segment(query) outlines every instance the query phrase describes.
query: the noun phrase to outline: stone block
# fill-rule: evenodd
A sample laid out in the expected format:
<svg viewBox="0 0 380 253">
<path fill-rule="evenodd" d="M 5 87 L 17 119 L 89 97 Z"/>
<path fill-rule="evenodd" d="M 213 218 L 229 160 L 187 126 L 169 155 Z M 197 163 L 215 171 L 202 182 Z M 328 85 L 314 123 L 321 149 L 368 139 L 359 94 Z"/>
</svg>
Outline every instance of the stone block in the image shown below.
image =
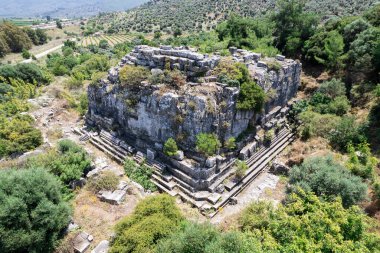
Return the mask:
<svg viewBox="0 0 380 253">
<path fill-rule="evenodd" d="M 99 192 L 99 196 L 100 200 L 108 203 L 114 205 L 119 205 L 125 198 L 126 194 L 126 190 L 116 190 L 112 192 L 108 191 L 103 191 Z"/>
<path fill-rule="evenodd" d="M 231 197 L 229 201 L 229 204 L 231 205 L 235 205 L 239 202 L 238 201 L 236 197 Z"/>
<path fill-rule="evenodd" d="M 257 67 L 266 68 L 267 68 L 267 64 L 266 63 L 262 61 L 258 61 L 257 63 Z"/>
<path fill-rule="evenodd" d="M 90 235 L 88 233 L 84 232 L 81 232 L 74 238 L 73 243 L 74 251 L 77 253 L 82 253 L 86 251 L 89 247 L 91 243 L 91 242 L 88 238 Z"/>
<path fill-rule="evenodd" d="M 178 150 L 176 154 L 175 154 L 173 158 L 179 161 L 185 160 L 184 159 L 184 154 L 182 150 Z"/>
<path fill-rule="evenodd" d="M 246 147 L 244 147 L 239 153 L 239 159 L 241 160 L 245 160 L 249 158 L 250 156 L 250 152 L 248 148 Z"/>
<path fill-rule="evenodd" d="M 277 54 L 279 55 L 276 55 L 276 59 L 279 61 L 284 61 L 285 60 L 285 56 L 281 55 Z"/>
<path fill-rule="evenodd" d="M 277 175 L 288 175 L 290 170 L 290 167 L 287 166 L 281 162 L 275 161 L 274 161 L 271 166 L 270 168 L 270 172 Z"/>
<path fill-rule="evenodd" d="M 156 157 L 156 151 L 149 149 L 147 149 L 147 159 L 150 160 L 154 160 Z"/>
<path fill-rule="evenodd" d="M 216 157 L 208 157 L 206 161 L 206 167 L 211 168 L 215 166 L 216 164 Z"/>
<path fill-rule="evenodd" d="M 222 184 L 221 184 L 217 186 L 215 190 L 216 192 L 222 194 L 224 192 L 225 188 L 226 187 Z"/>
<path fill-rule="evenodd" d="M 109 241 L 105 240 L 101 241 L 91 252 L 92 253 L 107 253 L 109 250 L 109 245 L 110 245 Z"/>
</svg>

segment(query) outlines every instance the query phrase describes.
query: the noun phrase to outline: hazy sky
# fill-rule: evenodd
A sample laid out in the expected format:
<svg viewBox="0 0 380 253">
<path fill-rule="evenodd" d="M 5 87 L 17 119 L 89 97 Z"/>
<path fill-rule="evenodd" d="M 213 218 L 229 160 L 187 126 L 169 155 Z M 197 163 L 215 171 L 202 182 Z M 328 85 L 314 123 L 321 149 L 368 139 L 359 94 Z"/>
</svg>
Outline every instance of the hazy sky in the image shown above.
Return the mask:
<svg viewBox="0 0 380 253">
<path fill-rule="evenodd" d="M 94 15 L 101 11 L 106 11 L 125 10 L 137 6 L 142 3 L 149 1 L 147 0 L 0 0 L 0 17 L 32 17 L 44 15 L 48 15 L 61 17 L 66 16 L 81 16 Z"/>
</svg>

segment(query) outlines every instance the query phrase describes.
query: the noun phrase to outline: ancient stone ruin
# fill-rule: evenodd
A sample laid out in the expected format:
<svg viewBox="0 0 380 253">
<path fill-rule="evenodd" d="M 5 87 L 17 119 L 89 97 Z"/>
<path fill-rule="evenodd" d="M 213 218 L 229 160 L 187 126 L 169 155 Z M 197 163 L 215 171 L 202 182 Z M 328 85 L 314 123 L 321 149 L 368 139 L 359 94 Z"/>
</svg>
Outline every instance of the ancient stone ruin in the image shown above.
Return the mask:
<svg viewBox="0 0 380 253">
<path fill-rule="evenodd" d="M 127 155 L 134 155 L 137 162 L 144 160 L 155 169 L 152 180 L 162 190 L 172 195 L 178 195 L 196 205 L 206 213 L 213 213 L 235 196 L 264 169 L 268 168 L 268 163 L 294 138 L 286 123 L 286 117 L 300 84 L 301 63 L 279 55 L 274 58 L 263 57 L 259 54 L 230 47 L 232 61 L 244 63 L 247 67 L 252 78 L 268 94 L 263 111 L 238 110 L 236 106 L 240 89 L 217 81 L 213 71 L 223 57 L 219 55 L 204 55 L 186 47 L 178 47 L 162 46 L 158 48 L 146 46 L 136 46 L 133 51 L 124 57 L 118 65 L 110 70 L 107 78 L 89 86 L 88 90 L 89 104 L 89 111 L 86 117 L 87 123 L 100 131 L 100 136 L 95 136 L 89 141 L 121 162 Z M 132 88 L 120 85 L 119 70 L 126 65 L 142 66 L 151 70 L 152 75 L 162 73 L 164 69 L 179 70 L 186 76 L 187 82 L 180 87 L 172 87 L 164 83 L 152 84 L 147 80 Z M 236 138 L 236 149 L 232 151 L 222 147 L 215 156 L 205 157 L 195 149 L 196 136 L 201 133 L 215 133 L 222 144 L 232 137 Z M 175 139 L 180 149 L 176 156 L 169 157 L 163 153 L 163 145 L 170 138 Z M 249 168 L 244 175 L 238 178 L 234 177 L 236 159 L 245 160 Z M 264 135 L 269 131 L 276 133 L 271 137 L 269 145 L 264 145 Z"/>
</svg>

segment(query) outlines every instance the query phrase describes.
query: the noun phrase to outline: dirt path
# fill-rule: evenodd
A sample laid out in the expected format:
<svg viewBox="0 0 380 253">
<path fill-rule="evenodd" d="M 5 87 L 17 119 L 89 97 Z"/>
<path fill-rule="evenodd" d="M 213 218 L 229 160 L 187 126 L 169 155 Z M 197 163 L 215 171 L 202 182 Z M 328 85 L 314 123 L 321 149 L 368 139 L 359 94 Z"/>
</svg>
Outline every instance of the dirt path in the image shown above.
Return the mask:
<svg viewBox="0 0 380 253">
<path fill-rule="evenodd" d="M 35 55 L 36 58 L 38 59 L 43 57 L 55 51 L 56 51 L 64 46 L 64 44 L 61 44 L 57 46 L 47 50 L 41 53 Z M 25 60 L 24 60 L 20 63 L 29 63 L 33 61 L 33 59 L 27 59 Z"/>
</svg>

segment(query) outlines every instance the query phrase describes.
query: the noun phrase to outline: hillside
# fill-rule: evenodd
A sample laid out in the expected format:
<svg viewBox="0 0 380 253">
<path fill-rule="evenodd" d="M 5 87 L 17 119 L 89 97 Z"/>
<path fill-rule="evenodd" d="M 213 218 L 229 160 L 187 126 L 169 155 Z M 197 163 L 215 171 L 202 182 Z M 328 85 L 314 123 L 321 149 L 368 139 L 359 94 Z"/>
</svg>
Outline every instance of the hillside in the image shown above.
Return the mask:
<svg viewBox="0 0 380 253">
<path fill-rule="evenodd" d="M 82 1 L 68 0 L 57 1 L 51 0 L 2 0 L 2 7 L 0 10 L 0 17 L 28 17 L 45 16 L 49 15 L 53 17 L 79 17 L 95 15 L 100 12 L 119 11 L 126 10 L 137 6 L 148 1 L 144 0 L 98 0 L 94 1 L 90 0 L 80 0 Z"/>
<path fill-rule="evenodd" d="M 158 29 L 165 31 L 173 27 L 173 24 L 182 30 L 191 31 L 209 30 L 215 27 L 219 20 L 223 20 L 227 17 L 229 13 L 233 12 L 246 17 L 251 17 L 264 14 L 269 10 L 273 10 L 276 0 L 270 0 L 261 1 L 253 0 L 218 0 L 214 1 L 200 0 L 154 0 L 126 12 L 114 13 L 100 17 L 99 21 L 108 25 L 116 31 L 127 30 L 131 30 L 141 32 L 151 32 Z M 306 10 L 314 12 L 327 17 L 332 16 L 355 15 L 360 13 L 367 9 L 377 1 L 373 0 L 342 0 L 338 1 L 330 0 L 309 0 L 306 5 Z"/>
</svg>

